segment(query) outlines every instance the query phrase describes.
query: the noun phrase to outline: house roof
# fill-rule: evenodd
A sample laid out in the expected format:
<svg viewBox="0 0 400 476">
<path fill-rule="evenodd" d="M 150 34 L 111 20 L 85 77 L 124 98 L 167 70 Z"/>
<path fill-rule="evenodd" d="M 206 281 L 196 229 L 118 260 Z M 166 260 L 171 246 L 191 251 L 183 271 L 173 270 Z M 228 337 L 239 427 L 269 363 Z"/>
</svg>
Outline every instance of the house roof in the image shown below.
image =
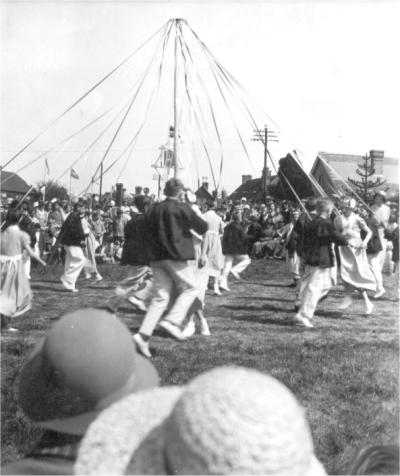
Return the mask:
<svg viewBox="0 0 400 476">
<path fill-rule="evenodd" d="M 204 185 L 201 185 L 197 191 L 196 190 L 195 194 L 198 199 L 203 199 L 211 201 L 215 200 L 214 199 L 210 192 L 208 190 Z"/>
<path fill-rule="evenodd" d="M 230 200 L 239 200 L 244 197 L 248 200 L 253 201 L 260 201 L 264 199 L 263 190 L 262 178 L 257 178 L 248 180 L 240 185 L 228 198 Z M 270 185 L 275 185 L 279 179 L 277 176 L 272 176 L 271 179 Z"/>
<path fill-rule="evenodd" d="M 1 192 L 10 192 L 26 194 L 29 191 L 30 187 L 20 176 L 12 172 L 7 171 L 3 170 L 0 170 L 0 186 Z"/>
</svg>

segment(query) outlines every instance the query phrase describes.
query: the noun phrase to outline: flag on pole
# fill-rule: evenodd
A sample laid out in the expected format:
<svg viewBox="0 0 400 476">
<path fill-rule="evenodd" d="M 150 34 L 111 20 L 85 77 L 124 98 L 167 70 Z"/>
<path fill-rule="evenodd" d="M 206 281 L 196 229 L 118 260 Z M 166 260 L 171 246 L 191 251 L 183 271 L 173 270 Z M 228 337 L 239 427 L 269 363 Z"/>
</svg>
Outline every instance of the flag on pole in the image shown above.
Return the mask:
<svg viewBox="0 0 400 476">
<path fill-rule="evenodd" d="M 72 168 L 71 169 L 71 177 L 75 179 L 79 179 L 79 176 L 76 171 Z"/>
<path fill-rule="evenodd" d="M 49 175 L 50 173 L 50 171 L 48 161 L 46 156 L 45 161 L 45 167 L 46 175 Z"/>
</svg>

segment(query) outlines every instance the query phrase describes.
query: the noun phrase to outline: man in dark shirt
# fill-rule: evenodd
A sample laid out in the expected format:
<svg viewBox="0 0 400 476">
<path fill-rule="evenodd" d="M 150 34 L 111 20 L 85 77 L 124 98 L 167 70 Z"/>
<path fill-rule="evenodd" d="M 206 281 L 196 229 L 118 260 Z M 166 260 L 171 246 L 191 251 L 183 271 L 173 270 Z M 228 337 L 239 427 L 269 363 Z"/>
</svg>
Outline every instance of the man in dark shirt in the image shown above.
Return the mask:
<svg viewBox="0 0 400 476">
<path fill-rule="evenodd" d="M 347 245 L 347 240 L 343 235 L 336 231 L 330 219 L 333 207 L 332 202 L 325 198 L 321 198 L 317 201 L 316 208 L 316 217 L 310 223 L 307 230 L 308 234 L 308 244 L 303 255 L 305 266 L 305 272 L 300 284 L 300 308 L 295 317 L 295 322 L 306 327 L 314 327 L 310 320 L 313 318 L 315 310 L 321 297 L 329 290 L 332 285 L 332 269 L 335 263 L 334 256 L 333 244 Z"/>
<path fill-rule="evenodd" d="M 65 289 L 71 292 L 75 292 L 79 291 L 75 288 L 75 284 L 85 264 L 85 258 L 83 248 L 85 245 L 85 235 L 82 226 L 81 218 L 84 216 L 83 211 L 83 204 L 79 202 L 74 205 L 74 211 L 69 214 L 60 231 L 59 240 L 64 247 L 66 254 L 64 272 L 60 279 L 62 284 Z"/>
<path fill-rule="evenodd" d="M 154 205 L 147 216 L 148 250 L 154 280 L 152 290 L 152 298 L 146 315 L 138 333 L 133 337 L 142 353 L 148 357 L 152 357 L 149 348 L 149 340 L 156 326 L 167 309 L 171 295 L 175 287 L 179 293 L 172 306 L 160 326 L 179 341 L 184 339 L 181 327 L 186 316 L 198 293 L 193 268 L 189 262 L 195 258 L 193 242 L 190 229 L 201 235 L 207 231 L 208 225 L 202 218 L 197 215 L 187 203 L 182 203 L 180 199 L 184 192 L 184 186 L 180 180 L 174 178 L 167 181 L 164 192 L 167 198 L 162 202 Z"/>
</svg>

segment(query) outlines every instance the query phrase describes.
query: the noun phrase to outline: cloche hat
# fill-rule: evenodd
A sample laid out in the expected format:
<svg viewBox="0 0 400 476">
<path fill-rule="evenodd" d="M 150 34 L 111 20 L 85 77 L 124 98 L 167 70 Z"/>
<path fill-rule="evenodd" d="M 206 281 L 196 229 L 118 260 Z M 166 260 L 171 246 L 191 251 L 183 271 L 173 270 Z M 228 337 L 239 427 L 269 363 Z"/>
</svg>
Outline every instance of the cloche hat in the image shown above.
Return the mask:
<svg viewBox="0 0 400 476">
<path fill-rule="evenodd" d="M 146 359 L 137 353 L 135 344 L 127 327 L 111 313 L 101 309 L 87 308 L 67 314 L 54 324 L 45 338 L 38 343 L 22 368 L 18 383 L 17 399 L 24 412 L 37 426 L 59 432 L 76 435 L 83 435 L 89 425 L 103 409 L 119 399 L 133 392 L 154 387 L 158 384 L 158 375 L 153 365 Z"/>
<path fill-rule="evenodd" d="M 105 410 L 89 428 L 80 446 L 74 474 L 162 474 L 258 474 L 319 476 L 327 474 L 314 455 L 311 433 L 302 408 L 293 395 L 287 388 L 272 377 L 253 370 L 237 367 L 219 367 L 197 377 L 185 387 L 164 387 L 128 396 Z"/>
</svg>

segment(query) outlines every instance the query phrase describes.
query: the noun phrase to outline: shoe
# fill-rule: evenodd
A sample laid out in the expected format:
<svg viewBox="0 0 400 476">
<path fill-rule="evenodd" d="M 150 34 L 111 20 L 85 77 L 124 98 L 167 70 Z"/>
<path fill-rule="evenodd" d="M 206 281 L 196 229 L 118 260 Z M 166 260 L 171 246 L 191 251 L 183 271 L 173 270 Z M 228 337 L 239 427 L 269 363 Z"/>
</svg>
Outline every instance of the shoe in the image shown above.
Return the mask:
<svg viewBox="0 0 400 476">
<path fill-rule="evenodd" d="M 297 313 L 300 309 L 300 303 L 298 302 L 297 301 L 294 305 L 294 311 Z"/>
<path fill-rule="evenodd" d="M 235 278 L 235 279 L 240 280 L 241 280 L 239 273 L 233 269 L 231 269 L 230 272 Z"/>
<path fill-rule="evenodd" d="M 63 286 L 67 291 L 75 293 L 79 291 L 74 287 L 69 286 L 62 278 L 60 278 L 60 282 L 61 282 Z"/>
<path fill-rule="evenodd" d="M 103 280 L 103 277 L 100 275 L 96 275 L 95 279 L 95 283 L 97 283 Z"/>
<path fill-rule="evenodd" d="M 182 330 L 182 335 L 187 338 L 192 336 L 194 335 L 196 330 L 195 328 L 195 324 L 193 320 L 190 320 L 183 331 Z"/>
<path fill-rule="evenodd" d="M 208 324 L 206 320 L 205 320 L 201 322 L 201 330 L 200 332 L 202 336 L 209 336 L 211 335 Z"/>
<path fill-rule="evenodd" d="M 383 296 L 386 292 L 385 290 L 380 290 L 382 291 L 379 291 L 372 296 L 374 297 L 372 298 L 377 299 Z"/>
<path fill-rule="evenodd" d="M 372 314 L 372 313 L 374 309 L 374 305 L 371 303 L 369 303 L 366 308 L 366 310 L 365 315 L 369 315 Z"/>
<path fill-rule="evenodd" d="M 230 288 L 228 286 L 226 281 L 222 281 L 219 285 L 219 288 L 225 291 L 230 291 Z"/>
<path fill-rule="evenodd" d="M 138 349 L 141 354 L 148 358 L 149 358 L 153 357 L 149 349 L 149 343 L 144 340 L 142 336 L 138 333 L 133 336 L 134 343 L 135 342 Z"/>
<path fill-rule="evenodd" d="M 298 283 L 297 281 L 293 281 L 292 283 L 287 286 L 290 288 L 296 288 Z"/>
<path fill-rule="evenodd" d="M 18 332 L 18 329 L 11 327 L 10 326 L 7 330 L 7 331 L 12 332 Z"/>
<path fill-rule="evenodd" d="M 186 339 L 182 332 L 176 325 L 171 323 L 166 320 L 165 320 L 161 322 L 160 321 L 159 326 L 166 331 L 173 337 L 180 341 L 182 341 Z"/>
<path fill-rule="evenodd" d="M 144 312 L 148 311 L 143 301 L 133 296 L 128 297 L 128 301 L 140 310 Z"/>
<path fill-rule="evenodd" d="M 92 279 L 91 278 L 91 275 L 85 275 L 85 279 L 88 280 Z"/>
<path fill-rule="evenodd" d="M 215 285 L 214 286 L 214 295 L 218 295 L 219 296 L 223 294 L 220 291 L 218 284 L 217 284 Z"/>
<path fill-rule="evenodd" d="M 339 310 L 344 310 L 348 308 L 353 304 L 353 300 L 351 296 L 347 295 L 348 296 L 345 296 L 342 302 L 338 307 Z"/>
<path fill-rule="evenodd" d="M 315 327 L 313 325 L 308 318 L 303 317 L 298 315 L 297 314 L 294 318 L 295 323 L 302 325 L 304 327 L 311 328 Z"/>
</svg>

